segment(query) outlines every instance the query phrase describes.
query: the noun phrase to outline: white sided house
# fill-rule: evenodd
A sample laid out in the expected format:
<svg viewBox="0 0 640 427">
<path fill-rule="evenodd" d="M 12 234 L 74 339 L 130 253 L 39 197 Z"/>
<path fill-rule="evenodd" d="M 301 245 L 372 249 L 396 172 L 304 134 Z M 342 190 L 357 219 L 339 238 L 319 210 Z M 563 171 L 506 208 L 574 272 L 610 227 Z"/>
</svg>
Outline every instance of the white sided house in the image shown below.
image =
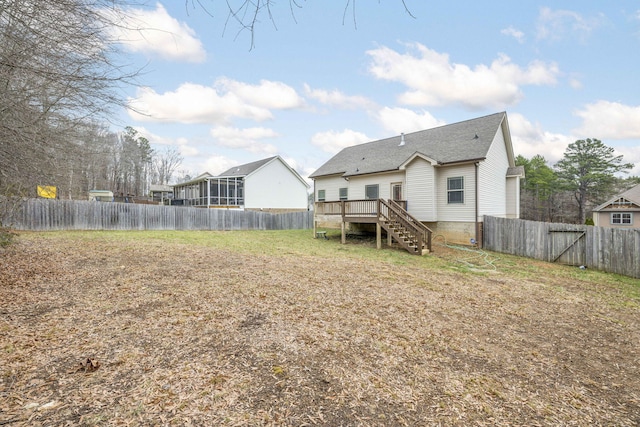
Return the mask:
<svg viewBox="0 0 640 427">
<path fill-rule="evenodd" d="M 279 156 L 269 158 L 233 167 L 217 176 L 205 173 L 192 180 L 174 185 L 174 200 L 171 204 L 212 208 L 236 208 L 250 210 L 261 210 L 279 212 L 308 211 L 308 192 L 309 186 L 303 178 Z"/>
<path fill-rule="evenodd" d="M 394 239 L 409 249 L 419 246 L 423 250 L 413 249 L 421 253 L 430 242 L 403 244 L 399 239 L 406 239 L 407 234 L 426 234 L 427 230 L 410 232 L 405 228 L 423 225 L 431 231 L 433 238 L 442 237 L 448 242 L 466 244 L 481 243 L 482 219 L 484 215 L 512 218 L 518 218 L 520 209 L 519 200 L 520 179 L 524 174 L 524 168 L 515 166 L 512 144 L 506 112 L 487 116 L 417 132 L 404 134 L 343 149 L 310 176 L 314 181 L 316 225 L 329 227 L 333 223 L 357 227 L 364 223 L 378 223 L 377 230 L 385 229 L 390 243 Z M 392 226 L 399 218 L 404 218 L 413 223 L 395 231 Z M 365 203 L 377 200 L 373 219 L 364 211 L 373 209 Z M 394 219 L 387 218 L 389 209 L 397 211 L 396 204 L 405 209 L 406 215 L 401 212 L 393 213 Z M 391 200 L 397 203 L 387 207 Z"/>
</svg>

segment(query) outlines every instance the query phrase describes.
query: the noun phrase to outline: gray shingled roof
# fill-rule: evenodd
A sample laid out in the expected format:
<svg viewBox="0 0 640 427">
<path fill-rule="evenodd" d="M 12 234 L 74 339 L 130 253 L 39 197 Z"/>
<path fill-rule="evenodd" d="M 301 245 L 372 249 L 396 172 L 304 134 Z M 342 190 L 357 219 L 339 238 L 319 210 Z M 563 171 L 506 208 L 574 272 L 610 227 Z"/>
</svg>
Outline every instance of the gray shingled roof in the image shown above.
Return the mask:
<svg viewBox="0 0 640 427">
<path fill-rule="evenodd" d="M 593 211 L 600 211 L 606 208 L 611 204 L 617 200 L 623 198 L 639 206 L 640 206 L 640 184 L 639 184 L 614 197 L 610 199 L 606 202 L 593 209 Z"/>
<path fill-rule="evenodd" d="M 404 134 L 404 145 L 400 145 L 401 135 L 345 148 L 329 160 L 311 175 L 310 179 L 328 175 L 339 174 L 350 176 L 396 170 L 406 161 L 416 153 L 421 154 L 442 164 L 453 163 L 472 160 L 481 160 L 485 158 L 492 142 L 506 116 L 504 112 L 426 130 Z"/>
<path fill-rule="evenodd" d="M 524 166 L 513 166 L 515 167 L 510 167 L 508 168 L 506 176 L 511 177 L 519 176 L 524 178 L 525 174 L 525 170 Z"/>
<path fill-rule="evenodd" d="M 277 156 L 272 157 L 237 166 L 230 168 L 218 176 L 222 177 L 241 177 L 246 176 L 255 171 L 272 160 Z"/>
</svg>

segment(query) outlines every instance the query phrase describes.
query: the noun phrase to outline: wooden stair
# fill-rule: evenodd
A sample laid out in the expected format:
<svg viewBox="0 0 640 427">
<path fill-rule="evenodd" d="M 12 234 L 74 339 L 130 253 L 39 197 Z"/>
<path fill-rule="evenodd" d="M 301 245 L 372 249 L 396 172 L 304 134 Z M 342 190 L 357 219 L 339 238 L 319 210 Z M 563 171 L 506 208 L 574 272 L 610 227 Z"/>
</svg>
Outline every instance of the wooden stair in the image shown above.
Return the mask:
<svg viewBox="0 0 640 427">
<path fill-rule="evenodd" d="M 395 201 L 391 200 L 385 201 L 381 199 L 378 221 L 381 227 L 385 229 L 389 236 L 404 248 L 410 253 L 416 255 L 423 255 L 429 253 L 431 249 L 431 239 L 432 231 L 419 221 L 413 217 Z"/>
<path fill-rule="evenodd" d="M 413 234 L 405 227 L 400 222 L 386 220 L 381 222 L 381 226 L 391 235 L 393 239 L 397 242 L 409 252 L 413 254 L 423 255 L 429 252 L 424 242 L 419 242 L 419 238 Z"/>
</svg>

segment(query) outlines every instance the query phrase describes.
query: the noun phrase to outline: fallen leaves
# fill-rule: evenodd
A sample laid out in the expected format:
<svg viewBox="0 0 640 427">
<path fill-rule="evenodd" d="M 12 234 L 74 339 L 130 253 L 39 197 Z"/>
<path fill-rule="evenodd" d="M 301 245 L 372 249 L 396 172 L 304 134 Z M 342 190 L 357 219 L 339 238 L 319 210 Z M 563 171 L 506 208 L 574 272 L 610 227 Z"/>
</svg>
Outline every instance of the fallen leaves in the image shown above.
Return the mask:
<svg viewBox="0 0 640 427">
<path fill-rule="evenodd" d="M 519 280 L 499 273 L 490 277 L 388 263 L 375 263 L 347 257 L 259 256 L 143 238 L 143 233 L 60 234 L 32 235 L 0 253 L 0 392 L 0 422 L 23 426 L 54 425 L 305 425 L 585 425 L 591 424 L 636 426 L 640 409 L 640 376 L 637 369 L 640 317 L 636 305 L 610 304 L 611 298 L 623 298 L 611 290 L 601 299 L 577 282 L 568 286 L 553 277 L 551 268 L 535 280 Z"/>
<path fill-rule="evenodd" d="M 97 371 L 96 370 L 100 367 L 100 362 L 93 358 L 87 358 L 78 364 L 80 366 L 76 366 L 74 370 L 70 371 L 70 373 L 84 372 L 84 373 Z"/>
</svg>

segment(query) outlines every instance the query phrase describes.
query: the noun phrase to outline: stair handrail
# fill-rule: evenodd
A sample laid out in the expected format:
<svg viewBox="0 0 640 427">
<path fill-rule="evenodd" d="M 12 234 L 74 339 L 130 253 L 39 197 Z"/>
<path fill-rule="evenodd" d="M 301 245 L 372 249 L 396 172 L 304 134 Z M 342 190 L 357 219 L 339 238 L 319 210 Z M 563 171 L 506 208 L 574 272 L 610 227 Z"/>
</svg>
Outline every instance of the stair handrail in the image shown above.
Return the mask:
<svg viewBox="0 0 640 427">
<path fill-rule="evenodd" d="M 403 212 L 405 210 L 397 205 L 393 205 L 383 199 L 379 199 L 378 203 L 379 205 L 379 211 L 383 218 L 389 222 L 394 221 L 399 223 L 411 237 L 412 243 L 415 245 L 416 251 L 419 247 L 421 251 L 424 238 L 423 231 L 412 222 L 407 219 Z"/>
<path fill-rule="evenodd" d="M 421 243 L 423 243 L 431 253 L 432 247 L 431 243 L 432 239 L 432 230 L 414 217 L 394 200 L 390 199 L 386 202 L 382 199 L 382 203 L 384 204 L 400 218 L 405 226 L 414 230 L 416 236 L 421 236 Z"/>
</svg>

